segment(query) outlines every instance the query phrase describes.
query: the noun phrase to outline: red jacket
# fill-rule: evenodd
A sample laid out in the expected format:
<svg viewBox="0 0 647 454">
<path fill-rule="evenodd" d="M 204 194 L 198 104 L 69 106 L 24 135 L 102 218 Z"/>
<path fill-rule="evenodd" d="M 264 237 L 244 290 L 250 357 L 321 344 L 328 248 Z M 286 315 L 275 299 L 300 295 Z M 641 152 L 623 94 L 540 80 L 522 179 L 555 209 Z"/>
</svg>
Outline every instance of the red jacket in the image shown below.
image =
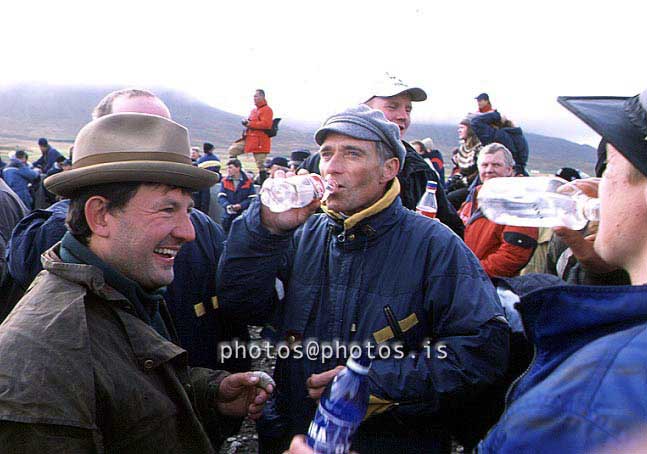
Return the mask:
<svg viewBox="0 0 647 454">
<path fill-rule="evenodd" d="M 245 152 L 260 153 L 269 153 L 271 149 L 271 140 L 264 131 L 272 127 L 273 117 L 273 111 L 266 103 L 253 109 L 249 115 L 245 143 Z"/>
<path fill-rule="evenodd" d="M 459 211 L 459 215 L 466 225 L 464 236 L 465 243 L 475 254 L 486 272 L 490 277 L 499 276 L 510 277 L 518 275 L 520 271 L 528 262 L 532 256 L 537 245 L 538 233 L 538 228 L 532 227 L 521 227 L 496 224 L 485 217 L 478 208 L 476 197 L 480 186 L 468 198 Z"/>
</svg>

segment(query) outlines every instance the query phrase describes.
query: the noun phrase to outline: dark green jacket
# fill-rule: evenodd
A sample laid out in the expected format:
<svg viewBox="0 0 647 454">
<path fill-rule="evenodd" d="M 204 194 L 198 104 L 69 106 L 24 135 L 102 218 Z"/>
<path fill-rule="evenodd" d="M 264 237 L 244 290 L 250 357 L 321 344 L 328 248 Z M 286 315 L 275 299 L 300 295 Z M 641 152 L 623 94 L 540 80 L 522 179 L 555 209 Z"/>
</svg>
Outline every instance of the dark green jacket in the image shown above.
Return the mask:
<svg viewBox="0 0 647 454">
<path fill-rule="evenodd" d="M 212 412 L 209 408 L 226 373 L 197 368 L 188 369 L 185 351 L 162 336 L 136 315 L 131 303 L 120 293 L 106 284 L 101 271 L 94 266 L 61 262 L 57 245 L 42 255 L 45 270 L 38 275 L 31 287 L 0 327 L 0 451 L 16 453 L 52 452 L 105 452 L 168 453 L 215 452 L 197 415 Z M 222 417 L 222 428 L 233 422 Z"/>
</svg>

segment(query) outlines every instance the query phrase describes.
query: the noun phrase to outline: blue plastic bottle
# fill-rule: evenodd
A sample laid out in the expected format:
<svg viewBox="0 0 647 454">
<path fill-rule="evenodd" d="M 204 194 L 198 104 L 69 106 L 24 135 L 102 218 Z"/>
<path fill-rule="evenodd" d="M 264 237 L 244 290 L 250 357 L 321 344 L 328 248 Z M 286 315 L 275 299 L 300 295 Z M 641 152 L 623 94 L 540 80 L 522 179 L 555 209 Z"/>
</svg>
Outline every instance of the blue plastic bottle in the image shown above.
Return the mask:
<svg viewBox="0 0 647 454">
<path fill-rule="evenodd" d="M 356 359 L 351 358 L 347 361 L 346 368 L 336 376 L 326 389 L 320 400 L 317 411 L 308 431 L 307 444 L 313 448 L 316 454 L 344 454 L 349 452 L 351 444 L 351 438 L 364 418 L 368 407 L 369 391 L 367 376 L 370 365 L 370 359 L 364 353 L 360 358 Z"/>
</svg>

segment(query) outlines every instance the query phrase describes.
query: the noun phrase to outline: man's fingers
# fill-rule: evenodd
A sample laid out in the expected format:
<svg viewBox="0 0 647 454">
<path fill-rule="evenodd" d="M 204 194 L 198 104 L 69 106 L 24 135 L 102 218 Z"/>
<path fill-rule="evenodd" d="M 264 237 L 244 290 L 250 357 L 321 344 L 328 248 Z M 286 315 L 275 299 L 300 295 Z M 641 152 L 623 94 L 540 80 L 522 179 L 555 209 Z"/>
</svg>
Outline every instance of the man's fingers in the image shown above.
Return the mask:
<svg viewBox="0 0 647 454">
<path fill-rule="evenodd" d="M 315 388 L 325 387 L 345 366 L 338 366 L 333 369 L 319 374 L 315 374 L 311 375 L 307 381 L 307 385 L 310 387 Z"/>
</svg>

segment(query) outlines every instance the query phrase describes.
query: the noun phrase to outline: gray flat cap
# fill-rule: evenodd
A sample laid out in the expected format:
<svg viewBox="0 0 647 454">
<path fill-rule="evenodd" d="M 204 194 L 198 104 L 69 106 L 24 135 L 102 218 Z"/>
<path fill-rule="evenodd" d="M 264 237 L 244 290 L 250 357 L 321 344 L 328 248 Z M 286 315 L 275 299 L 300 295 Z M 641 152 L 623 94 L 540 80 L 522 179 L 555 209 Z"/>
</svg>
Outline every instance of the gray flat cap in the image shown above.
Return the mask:
<svg viewBox="0 0 647 454">
<path fill-rule="evenodd" d="M 317 130 L 314 137 L 317 144 L 322 145 L 328 133 L 337 133 L 361 140 L 365 140 L 377 142 L 382 142 L 398 157 L 401 170 L 404 164 L 406 152 L 405 148 L 401 141 L 399 129 L 397 125 L 387 120 L 382 112 L 371 108 L 363 104 L 348 109 L 342 112 L 329 117 L 324 123 L 321 128 Z"/>
</svg>

